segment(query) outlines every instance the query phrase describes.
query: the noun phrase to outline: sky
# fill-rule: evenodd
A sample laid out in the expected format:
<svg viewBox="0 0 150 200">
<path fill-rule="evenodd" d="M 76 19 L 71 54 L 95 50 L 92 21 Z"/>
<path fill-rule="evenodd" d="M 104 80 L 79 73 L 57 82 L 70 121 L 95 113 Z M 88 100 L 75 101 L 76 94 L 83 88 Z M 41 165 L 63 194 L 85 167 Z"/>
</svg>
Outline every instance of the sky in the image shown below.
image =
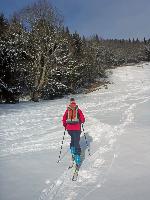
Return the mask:
<svg viewBox="0 0 150 200">
<path fill-rule="evenodd" d="M 96 34 L 103 38 L 111 38 L 115 39 L 116 38 L 121 39 L 136 38 L 143 39 L 144 37 L 149 40 L 150 36 L 150 26 L 149 22 L 150 18 L 150 0 L 52 0 L 50 1 L 64 17 L 64 24 L 69 27 L 71 32 L 77 31 L 81 35 L 90 36 Z M 18 10 L 31 3 L 37 0 L 0 0 L 0 12 L 3 12 L 8 18 L 13 12 Z"/>
</svg>

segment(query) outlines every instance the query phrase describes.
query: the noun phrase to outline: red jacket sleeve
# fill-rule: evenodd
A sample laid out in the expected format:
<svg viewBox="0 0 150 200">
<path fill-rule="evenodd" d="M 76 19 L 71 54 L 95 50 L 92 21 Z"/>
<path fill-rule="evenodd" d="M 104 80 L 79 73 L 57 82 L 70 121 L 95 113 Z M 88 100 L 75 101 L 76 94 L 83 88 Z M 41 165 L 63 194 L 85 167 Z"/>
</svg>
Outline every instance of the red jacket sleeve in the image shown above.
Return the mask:
<svg viewBox="0 0 150 200">
<path fill-rule="evenodd" d="M 80 122 L 83 123 L 85 122 L 85 118 L 81 110 L 79 109 L 78 108 Z"/>
<path fill-rule="evenodd" d="M 66 127 L 67 123 L 66 124 L 67 116 L 67 110 L 66 110 L 63 116 L 62 123 L 63 121 L 63 126 Z"/>
</svg>

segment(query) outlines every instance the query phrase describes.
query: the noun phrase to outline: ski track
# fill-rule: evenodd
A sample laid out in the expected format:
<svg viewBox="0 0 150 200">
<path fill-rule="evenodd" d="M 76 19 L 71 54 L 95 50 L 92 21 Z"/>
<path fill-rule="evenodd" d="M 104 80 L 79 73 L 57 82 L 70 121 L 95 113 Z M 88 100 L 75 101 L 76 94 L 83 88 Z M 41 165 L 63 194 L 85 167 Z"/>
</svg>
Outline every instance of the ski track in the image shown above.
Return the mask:
<svg viewBox="0 0 150 200">
<path fill-rule="evenodd" d="M 134 110 L 138 105 L 146 102 L 150 100 L 150 84 L 140 87 L 139 84 L 140 81 L 134 81 L 133 77 L 129 77 L 130 81 L 132 80 L 132 83 L 128 84 L 128 89 L 115 91 L 114 92 L 105 94 L 105 93 L 102 94 L 103 96 L 111 94 L 115 97 L 103 102 L 102 103 L 100 94 L 100 98 L 95 92 L 89 95 L 93 101 L 93 103 L 85 103 L 81 106 L 86 110 L 87 110 L 86 114 L 88 123 L 86 130 L 92 137 L 94 142 L 98 144 L 99 148 L 97 148 L 95 152 L 92 152 L 92 156 L 88 157 L 83 163 L 80 169 L 77 181 L 72 183 L 71 178 L 72 174 L 66 169 L 62 175 L 51 184 L 46 187 L 42 192 L 39 200 L 49 200 L 58 199 L 64 200 L 85 199 L 91 193 L 102 186 L 106 180 L 113 163 L 118 156 L 118 154 L 115 149 L 115 144 L 117 137 L 122 135 L 125 129 L 130 123 L 134 123 Z M 99 111 L 104 113 L 115 112 L 121 109 L 123 110 L 119 125 L 110 125 L 102 122 L 98 119 L 94 117 Z M 121 76 L 122 80 L 128 81 L 127 74 L 125 77 Z M 145 95 L 145 93 L 149 93 L 149 96 Z M 97 101 L 97 95 L 99 99 Z M 120 79 L 120 73 L 119 76 Z"/>
<path fill-rule="evenodd" d="M 148 77 L 148 73 L 150 76 L 150 64 L 148 65 L 142 64 L 143 67 L 127 67 L 115 69 L 111 79 L 114 84 L 110 85 L 108 90 L 104 90 L 96 91 L 90 94 L 84 95 L 81 99 L 79 94 L 79 104 L 85 114 L 86 118 L 85 130 L 89 137 L 93 138 L 90 144 L 91 150 L 91 156 L 88 156 L 87 149 L 86 150 L 86 158 L 83 162 L 79 171 L 78 178 L 76 182 L 71 181 L 72 173 L 72 169 L 67 169 L 57 178 L 52 182 L 47 179 L 45 183 L 46 185 L 39 196 L 39 200 L 65 200 L 86 199 L 87 196 L 95 190 L 100 188 L 105 182 L 112 166 L 119 153 L 115 148 L 115 144 L 117 140 L 124 132 L 127 126 L 134 122 L 134 110 L 138 105 L 150 100 L 150 81 Z M 55 101 L 47 105 L 46 103 L 33 105 L 32 112 L 26 103 L 18 110 L 13 104 L 8 111 L 8 109 L 0 111 L 0 119 L 1 123 L 0 132 L 0 158 L 12 155 L 21 154 L 29 152 L 35 152 L 45 150 L 60 150 L 62 130 L 61 120 L 64 109 L 64 105 L 61 100 L 58 100 L 59 106 L 54 110 Z M 117 123 L 109 124 L 106 122 L 102 122 L 103 117 L 115 112 L 117 116 L 117 110 L 122 113 L 117 117 Z M 69 142 L 69 137 L 67 135 L 63 146 L 67 148 Z M 102 118 L 96 117 L 100 112 Z"/>
<path fill-rule="evenodd" d="M 95 127 L 94 133 L 97 129 L 101 131 L 102 131 L 102 133 L 99 138 L 98 137 L 96 141 L 101 140 L 102 134 L 104 138 L 104 133 L 105 135 L 105 143 L 101 148 L 101 144 L 99 143 L 100 148 L 97 149 L 85 162 L 81 167 L 80 171 L 79 172 L 78 179 L 76 182 L 72 182 L 71 179 L 72 174 L 68 169 L 52 184 L 43 190 L 39 200 L 49 199 L 50 200 L 55 199 L 59 199 L 72 200 L 77 198 L 78 199 L 84 199 L 84 196 L 92 192 L 103 184 L 105 180 L 105 176 L 107 175 L 109 168 L 111 168 L 113 162 L 117 155 L 113 153 L 113 149 L 114 147 L 113 145 L 115 141 L 116 143 L 116 136 L 122 133 L 125 127 L 126 126 L 130 123 L 131 123 L 133 119 L 133 115 L 132 111 L 136 105 L 132 104 L 126 111 L 123 116 L 125 119 L 123 123 L 121 125 L 112 127 L 108 125 L 104 124 L 101 123 L 98 127 Z M 108 160 L 105 160 L 105 156 L 112 158 Z M 95 124 L 94 122 L 98 121 L 93 119 L 91 124 Z M 93 183 L 96 183 L 96 187 L 92 188 Z M 80 187 L 80 192 L 79 190 Z M 81 195 L 80 193 L 81 190 Z M 84 194 L 83 193 L 84 190 Z"/>
</svg>

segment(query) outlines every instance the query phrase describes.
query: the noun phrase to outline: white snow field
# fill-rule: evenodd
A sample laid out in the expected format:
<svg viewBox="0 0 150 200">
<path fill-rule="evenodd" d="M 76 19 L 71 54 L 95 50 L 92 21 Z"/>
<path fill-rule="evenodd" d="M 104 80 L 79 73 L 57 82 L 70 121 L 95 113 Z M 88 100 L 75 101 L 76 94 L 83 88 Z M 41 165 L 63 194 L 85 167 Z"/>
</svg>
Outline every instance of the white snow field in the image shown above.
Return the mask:
<svg viewBox="0 0 150 200">
<path fill-rule="evenodd" d="M 150 63 L 145 63 L 137 65 L 121 67 L 114 69 L 110 79 L 113 84 L 108 85 L 108 89 L 101 89 L 88 94 L 75 95 L 76 101 L 85 114 L 86 120 L 84 127 L 91 153 L 89 157 L 83 132 L 81 137 L 82 157 L 83 161 L 79 173 L 77 181 L 71 181 L 73 172 L 72 169 L 67 170 L 71 160 L 69 149 L 69 143 L 70 137 L 66 134 L 62 152 L 63 158 L 59 164 L 57 162 L 64 130 L 61 123 L 62 116 L 68 103 L 70 97 L 55 100 L 38 102 L 40 103 L 24 102 L 13 105 L 0 105 L 0 200 L 101 200 L 146 200 L 150 199 Z"/>
</svg>

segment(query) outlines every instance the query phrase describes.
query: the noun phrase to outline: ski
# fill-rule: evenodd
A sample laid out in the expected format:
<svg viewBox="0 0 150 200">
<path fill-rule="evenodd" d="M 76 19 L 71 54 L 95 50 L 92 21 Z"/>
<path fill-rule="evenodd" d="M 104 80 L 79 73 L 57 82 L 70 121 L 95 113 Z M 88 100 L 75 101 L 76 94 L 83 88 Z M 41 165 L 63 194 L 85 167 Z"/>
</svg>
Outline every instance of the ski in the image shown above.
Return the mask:
<svg viewBox="0 0 150 200">
<path fill-rule="evenodd" d="M 69 169 L 73 168 L 74 164 L 73 162 L 68 168 Z"/>
<path fill-rule="evenodd" d="M 80 167 L 76 165 L 75 168 L 75 170 L 73 174 L 72 181 L 76 181 L 78 176 L 79 168 Z"/>
<path fill-rule="evenodd" d="M 67 168 L 69 169 L 73 168 L 74 164 L 75 164 L 74 155 L 72 155 L 72 164 Z"/>
<path fill-rule="evenodd" d="M 75 157 L 76 156 L 72 155 L 72 164 L 67 168 L 69 169 L 73 168 L 73 172 L 72 181 L 76 181 L 77 179 L 80 166 L 81 165 L 77 165 L 75 161 Z"/>
</svg>

